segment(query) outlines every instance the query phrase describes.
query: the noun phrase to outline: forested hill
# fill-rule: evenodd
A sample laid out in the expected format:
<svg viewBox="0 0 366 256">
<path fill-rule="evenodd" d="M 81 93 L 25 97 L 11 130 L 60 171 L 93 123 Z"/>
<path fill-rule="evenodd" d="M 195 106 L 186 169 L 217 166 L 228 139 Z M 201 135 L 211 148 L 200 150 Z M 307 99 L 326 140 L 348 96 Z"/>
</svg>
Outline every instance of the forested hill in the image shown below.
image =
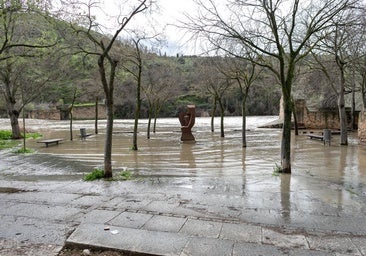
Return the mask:
<svg viewBox="0 0 366 256">
<path fill-rule="evenodd" d="M 15 92 L 11 97 L 21 110 L 24 104 L 25 110 L 40 109 L 52 109 L 73 103 L 78 104 L 94 103 L 97 98 L 100 103 L 105 99 L 100 81 L 96 57 L 80 50 L 92 46 L 87 42 L 75 37 L 75 33 L 63 22 L 49 18 L 29 15 L 15 17 L 22 23 L 13 31 L 0 31 L 0 39 L 2 43 L 6 41 L 5 34 L 14 33 L 13 40 L 21 40 L 25 37 L 30 41 L 48 47 L 36 47 L 28 49 L 10 49 L 6 52 L 2 52 L 2 58 L 0 62 L 2 90 L 6 88 Z M 141 94 L 142 100 L 141 117 L 146 117 L 150 107 L 155 107 L 161 117 L 176 116 L 179 110 L 189 104 L 195 104 L 199 114 L 212 115 L 213 105 L 222 104 L 226 115 L 242 115 L 242 89 L 238 75 L 244 76 L 252 70 L 249 62 L 228 57 L 187 56 L 179 54 L 175 56 L 166 56 L 159 53 L 159 49 L 150 50 L 143 42 L 140 46 L 142 67 L 141 80 Z M 136 101 L 136 61 L 138 56 L 133 40 L 120 40 L 115 46 L 113 52 L 118 61 L 115 89 L 115 118 L 133 118 Z M 281 94 L 281 88 L 271 72 L 265 69 L 257 71 L 256 79 L 250 85 L 246 102 L 246 115 L 274 115 L 278 113 Z M 324 74 L 307 64 L 298 70 L 293 92 L 295 98 L 305 98 L 309 104 L 319 107 L 336 107 L 336 96 Z M 7 117 L 7 98 L 0 97 L 1 117 Z M 101 42 L 104 36 L 99 35 Z M 215 114 L 219 113 L 218 106 Z M 7 26 L 2 26 L 1 30 Z"/>
</svg>

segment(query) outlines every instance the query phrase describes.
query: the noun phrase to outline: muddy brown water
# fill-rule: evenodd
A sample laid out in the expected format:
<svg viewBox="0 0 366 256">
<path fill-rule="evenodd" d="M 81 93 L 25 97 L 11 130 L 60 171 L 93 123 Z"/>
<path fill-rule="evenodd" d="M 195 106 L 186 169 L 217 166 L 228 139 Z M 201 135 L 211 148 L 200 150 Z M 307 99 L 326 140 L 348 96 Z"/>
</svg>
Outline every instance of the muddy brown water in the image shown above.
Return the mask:
<svg viewBox="0 0 366 256">
<path fill-rule="evenodd" d="M 349 133 L 349 146 L 339 146 L 339 135 L 333 135 L 330 147 L 317 140 L 310 140 L 306 135 L 292 136 L 292 175 L 275 175 L 274 170 L 275 166 L 280 163 L 280 147 L 281 129 L 262 129 L 257 127 L 276 119 L 275 117 L 248 117 L 247 148 L 241 148 L 241 117 L 226 117 L 225 122 L 225 138 L 219 137 L 219 119 L 216 120 L 216 133 L 210 133 L 210 118 L 197 118 L 193 131 L 197 141 L 193 144 L 180 143 L 180 124 L 177 118 L 159 119 L 156 133 L 151 133 L 151 139 L 146 139 L 147 120 L 141 120 L 139 126 L 138 151 L 131 151 L 133 120 L 115 120 L 113 140 L 113 166 L 115 171 L 128 169 L 134 172 L 136 177 L 161 179 L 161 186 L 173 183 L 178 186 L 197 191 L 201 188 L 231 192 L 231 196 L 246 194 L 247 206 L 270 205 L 274 202 L 280 201 L 284 215 L 295 208 L 307 211 L 320 211 L 319 206 L 325 203 L 335 209 L 340 208 L 366 213 L 366 147 L 358 145 L 357 133 Z M 74 139 L 70 142 L 69 121 L 26 120 L 27 130 L 43 133 L 43 139 L 54 138 L 64 138 L 61 144 L 47 147 L 36 140 L 27 140 L 27 147 L 35 149 L 37 153 L 30 156 L 18 156 L 8 152 L 2 152 L 2 158 L 6 157 L 6 164 L 13 167 L 8 169 L 3 163 L 1 174 L 5 179 L 63 179 L 67 180 L 78 179 L 96 167 L 103 167 L 103 157 L 106 121 L 99 121 L 99 134 L 90 136 L 84 141 L 78 137 L 80 128 L 86 128 L 88 133 L 94 133 L 94 121 L 73 121 Z M 0 119 L 0 129 L 10 129 L 7 119 Z M 258 199 L 257 192 L 268 193 L 267 195 Z M 40 169 L 39 162 L 45 167 Z"/>
</svg>

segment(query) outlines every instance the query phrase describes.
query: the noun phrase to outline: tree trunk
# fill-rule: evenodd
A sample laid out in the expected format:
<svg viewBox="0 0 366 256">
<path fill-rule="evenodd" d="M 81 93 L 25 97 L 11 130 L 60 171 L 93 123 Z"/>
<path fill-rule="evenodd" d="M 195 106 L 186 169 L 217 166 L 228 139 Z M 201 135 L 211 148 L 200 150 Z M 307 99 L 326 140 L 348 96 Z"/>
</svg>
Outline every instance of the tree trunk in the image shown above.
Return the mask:
<svg viewBox="0 0 366 256">
<path fill-rule="evenodd" d="M 242 99 L 242 147 L 247 147 L 246 136 L 246 96 L 243 96 Z"/>
<path fill-rule="evenodd" d="M 24 107 L 22 112 L 23 126 L 23 153 L 26 153 L 26 128 L 25 117 L 25 113 L 24 109 L 25 109 Z"/>
<path fill-rule="evenodd" d="M 220 110 L 220 137 L 223 138 L 225 137 L 224 128 L 224 113 L 225 111 L 224 106 L 222 102 L 222 101 L 221 97 L 218 101 L 219 102 Z"/>
<path fill-rule="evenodd" d="M 98 106 L 99 99 L 97 95 L 95 103 L 95 134 L 98 134 L 98 125 L 99 111 L 99 107 L 98 109 L 99 105 Z"/>
<path fill-rule="evenodd" d="M 19 118 L 19 110 L 18 112 L 15 108 L 15 103 L 8 102 L 8 112 L 11 124 L 12 132 L 12 139 L 18 139 L 22 138 L 21 132 L 20 130 L 18 118 Z"/>
<path fill-rule="evenodd" d="M 116 69 L 118 62 L 110 59 L 108 60 L 110 65 L 109 80 L 107 82 L 107 77 L 105 69 L 105 56 L 101 55 L 98 61 L 99 71 L 101 79 L 106 98 L 106 106 L 107 118 L 106 133 L 104 155 L 104 178 L 110 178 L 113 176 L 112 169 L 112 139 L 113 135 L 114 109 L 114 103 L 113 99 L 114 93 L 114 81 Z"/>
<path fill-rule="evenodd" d="M 147 132 L 147 139 L 150 139 L 151 121 L 152 117 L 152 107 L 150 103 L 149 102 L 148 117 Z"/>
<path fill-rule="evenodd" d="M 105 143 L 104 158 L 104 177 L 106 178 L 110 178 L 113 176 L 112 171 L 112 145 L 113 125 L 113 100 L 107 98 L 106 101 L 107 120 L 106 135 Z"/>
<path fill-rule="evenodd" d="M 73 118 L 72 107 L 69 111 L 70 124 L 69 124 L 70 140 L 73 141 Z"/>
<path fill-rule="evenodd" d="M 347 125 L 347 119 L 345 105 L 345 101 L 344 97 L 345 91 L 345 79 L 343 69 L 341 69 L 341 78 L 340 89 L 338 97 L 338 104 L 340 123 L 340 130 L 341 134 L 340 139 L 340 144 L 343 145 L 348 145 Z"/>
<path fill-rule="evenodd" d="M 285 173 L 291 173 L 291 126 L 292 106 L 292 102 L 290 94 L 290 92 L 286 92 L 288 93 L 284 93 L 283 97 L 284 103 L 284 119 L 282 132 L 281 151 L 281 164 L 282 172 Z"/>
<path fill-rule="evenodd" d="M 354 130 L 356 129 L 355 123 L 356 111 L 356 105 L 355 94 L 356 86 L 354 81 L 353 80 L 352 89 L 352 95 L 351 112 L 351 129 Z"/>
<path fill-rule="evenodd" d="M 365 109 L 366 111 L 366 87 L 365 85 L 362 89 L 362 100 L 363 106 L 362 106 L 364 111 Z"/>
<path fill-rule="evenodd" d="M 133 143 L 132 150 L 133 150 L 137 151 L 138 149 L 137 141 L 138 125 L 139 120 L 140 116 L 141 104 L 141 96 L 140 98 L 141 92 L 141 85 L 140 87 L 141 81 L 138 81 L 137 91 L 136 102 L 135 118 L 134 123 L 133 139 Z"/>
<path fill-rule="evenodd" d="M 295 101 L 292 97 L 292 108 L 294 109 L 292 109 L 294 121 L 294 125 L 295 135 L 297 136 L 299 135 L 298 124 L 296 110 Z"/>
<path fill-rule="evenodd" d="M 151 135 L 150 137 L 151 122 L 151 116 L 150 113 L 148 119 L 147 134 L 147 139 L 150 139 Z"/>
<path fill-rule="evenodd" d="M 211 116 L 211 132 L 214 132 L 214 121 L 217 105 L 217 98 L 215 97 L 214 96 L 213 101 Z"/>
</svg>

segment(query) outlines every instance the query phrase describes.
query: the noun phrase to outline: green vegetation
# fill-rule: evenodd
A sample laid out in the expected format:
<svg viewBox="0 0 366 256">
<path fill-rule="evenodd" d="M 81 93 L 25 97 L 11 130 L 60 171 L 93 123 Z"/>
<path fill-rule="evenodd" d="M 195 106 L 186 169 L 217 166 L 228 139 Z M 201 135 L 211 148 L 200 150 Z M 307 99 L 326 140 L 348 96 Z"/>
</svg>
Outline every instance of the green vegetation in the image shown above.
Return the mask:
<svg viewBox="0 0 366 256">
<path fill-rule="evenodd" d="M 0 130 L 0 150 L 2 149 L 6 149 L 15 147 L 19 145 L 19 140 L 13 140 L 12 137 L 12 132 L 7 130 Z M 39 133 L 26 133 L 26 138 L 29 139 L 36 139 L 43 136 Z M 31 149 L 25 149 L 23 148 L 18 150 L 17 149 L 16 153 L 30 153 L 35 152 Z"/>
<path fill-rule="evenodd" d="M 42 137 L 42 134 L 38 133 L 26 133 L 26 138 L 29 139 L 36 139 Z M 23 135 L 24 137 L 24 134 Z"/>
<path fill-rule="evenodd" d="M 32 149 L 28 148 L 23 148 L 23 147 L 15 151 L 15 153 L 23 154 L 28 153 L 32 153 L 36 152 Z"/>
<path fill-rule="evenodd" d="M 92 171 L 92 172 L 87 174 L 86 176 L 85 174 L 84 180 L 87 181 L 92 181 L 102 179 L 104 176 L 104 171 L 101 169 L 97 168 Z"/>
<path fill-rule="evenodd" d="M 130 180 L 132 177 L 132 172 L 128 170 L 120 172 L 118 178 L 116 179 L 121 180 Z"/>
<path fill-rule="evenodd" d="M 17 141 L 7 140 L 0 140 L 0 150 L 5 149 L 12 148 L 16 146 L 17 144 L 18 146 L 18 142 Z"/>
<path fill-rule="evenodd" d="M 280 165 L 276 163 L 275 162 L 275 167 L 273 167 L 273 171 L 272 175 L 275 176 L 279 176 L 280 173 L 282 173 L 282 169 L 281 165 Z"/>
<path fill-rule="evenodd" d="M 92 172 L 85 175 L 84 177 L 84 181 L 90 181 L 99 180 L 104 178 L 104 170 L 103 170 L 99 168 L 95 168 Z M 119 172 L 118 176 L 116 176 L 110 179 L 105 179 L 108 181 L 124 181 L 132 179 L 132 177 L 133 173 L 131 171 L 127 170 Z"/>
<path fill-rule="evenodd" d="M 0 140 L 11 140 L 12 134 L 12 132 L 10 131 L 4 130 L 0 130 Z"/>
<path fill-rule="evenodd" d="M 0 150 L 3 149 L 12 148 L 19 144 L 19 142 L 17 141 L 11 140 L 12 135 L 11 131 L 1 130 L 0 131 Z"/>
</svg>

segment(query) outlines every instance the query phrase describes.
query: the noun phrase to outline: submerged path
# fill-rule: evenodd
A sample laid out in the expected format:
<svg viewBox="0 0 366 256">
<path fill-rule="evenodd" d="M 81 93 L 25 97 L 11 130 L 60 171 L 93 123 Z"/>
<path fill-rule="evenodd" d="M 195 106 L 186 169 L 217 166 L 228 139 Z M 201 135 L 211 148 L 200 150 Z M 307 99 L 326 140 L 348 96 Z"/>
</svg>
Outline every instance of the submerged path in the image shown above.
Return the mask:
<svg viewBox="0 0 366 256">
<path fill-rule="evenodd" d="M 366 222 L 365 149 L 355 144 L 345 148 L 334 145 L 328 148 L 316 141 L 310 141 L 304 136 L 297 139 L 294 145 L 294 170 L 292 175 L 276 175 L 272 172 L 277 158 L 278 130 L 252 130 L 248 132 L 249 148 L 241 150 L 238 135 L 233 126 L 225 139 L 221 140 L 202 130 L 197 130 L 199 142 L 188 147 L 176 141 L 173 134 L 165 129 L 163 138 L 155 137 L 153 142 L 144 142 L 141 134 L 141 154 L 128 151 L 130 135 L 123 132 L 117 135 L 125 146 L 117 151 L 114 164 L 121 170 L 126 168 L 135 171 L 135 180 L 109 182 L 105 181 L 85 182 L 80 178 L 100 161 L 100 153 L 92 149 L 89 156 L 74 145 L 97 146 L 103 135 L 94 136 L 84 142 L 78 140 L 46 148 L 38 145 L 38 153 L 30 155 L 19 155 L 0 150 L 0 255 L 56 255 L 63 246 L 101 247 L 159 255 L 366 255 Z M 153 158 L 155 143 L 161 146 Z M 55 129 L 58 135 L 64 131 Z M 74 156 L 80 156 L 81 161 Z"/>
</svg>

